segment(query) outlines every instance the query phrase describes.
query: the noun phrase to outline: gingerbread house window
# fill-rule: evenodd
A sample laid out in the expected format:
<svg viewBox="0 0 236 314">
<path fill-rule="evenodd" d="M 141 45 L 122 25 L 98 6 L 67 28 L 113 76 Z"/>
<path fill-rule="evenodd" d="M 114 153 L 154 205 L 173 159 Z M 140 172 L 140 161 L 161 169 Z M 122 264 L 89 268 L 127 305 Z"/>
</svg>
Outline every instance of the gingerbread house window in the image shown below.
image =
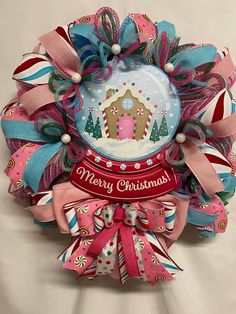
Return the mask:
<svg viewBox="0 0 236 314">
<path fill-rule="evenodd" d="M 128 110 L 132 108 L 134 104 L 133 100 L 129 98 L 125 98 L 122 102 L 122 107 L 126 110 Z"/>
</svg>

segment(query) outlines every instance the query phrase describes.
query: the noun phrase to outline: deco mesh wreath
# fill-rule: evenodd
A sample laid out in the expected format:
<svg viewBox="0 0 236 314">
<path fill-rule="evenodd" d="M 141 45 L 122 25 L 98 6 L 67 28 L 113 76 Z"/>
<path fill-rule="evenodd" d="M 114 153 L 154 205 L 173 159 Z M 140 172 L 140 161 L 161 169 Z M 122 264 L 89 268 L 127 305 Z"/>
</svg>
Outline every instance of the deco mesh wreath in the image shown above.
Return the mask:
<svg viewBox="0 0 236 314">
<path fill-rule="evenodd" d="M 58 226 L 61 233 L 72 234 L 74 241 L 59 257 L 65 267 L 91 279 L 100 275 L 109 274 L 123 283 L 130 277 L 136 277 L 151 284 L 172 279 L 174 274 L 182 269 L 169 257 L 167 250 L 178 239 L 186 224 L 191 224 L 203 236 L 212 237 L 225 231 L 227 224 L 226 200 L 234 194 L 236 158 L 231 149 L 236 135 L 235 103 L 230 91 L 235 81 L 235 70 L 228 49 L 219 52 L 213 44 L 180 44 L 180 38 L 176 36 L 174 25 L 165 21 L 154 23 L 145 15 L 135 13 L 127 16 L 121 26 L 118 16 L 111 8 L 100 8 L 95 15 L 85 16 L 66 26 L 60 26 L 39 38 L 39 43 L 32 52 L 24 55 L 23 61 L 12 75 L 18 86 L 17 96 L 2 111 L 2 128 L 12 156 L 5 171 L 11 181 L 9 192 L 18 198 L 32 203 L 27 209 L 32 213 L 35 221 L 45 227 Z"/>
</svg>

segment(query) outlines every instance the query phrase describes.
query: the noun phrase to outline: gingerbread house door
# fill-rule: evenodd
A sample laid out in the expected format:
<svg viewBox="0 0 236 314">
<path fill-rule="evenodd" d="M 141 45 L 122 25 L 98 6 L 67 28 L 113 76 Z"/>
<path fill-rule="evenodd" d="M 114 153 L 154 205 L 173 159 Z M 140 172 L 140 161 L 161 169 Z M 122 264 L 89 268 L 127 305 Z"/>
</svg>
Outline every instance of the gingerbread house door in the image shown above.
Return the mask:
<svg viewBox="0 0 236 314">
<path fill-rule="evenodd" d="M 127 115 L 127 114 L 123 116 L 118 120 L 118 138 L 119 140 L 126 139 L 133 139 L 135 134 L 135 128 L 136 122 L 134 118 L 130 115 Z"/>
</svg>

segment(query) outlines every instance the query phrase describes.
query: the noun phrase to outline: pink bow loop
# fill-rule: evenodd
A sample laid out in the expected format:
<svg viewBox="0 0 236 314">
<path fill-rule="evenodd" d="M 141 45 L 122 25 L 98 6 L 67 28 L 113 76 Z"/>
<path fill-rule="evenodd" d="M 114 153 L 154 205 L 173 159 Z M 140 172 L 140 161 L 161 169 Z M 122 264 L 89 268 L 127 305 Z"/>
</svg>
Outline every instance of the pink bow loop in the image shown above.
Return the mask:
<svg viewBox="0 0 236 314">
<path fill-rule="evenodd" d="M 111 228 L 114 224 L 116 217 L 115 215 L 117 204 L 109 204 L 109 202 L 105 200 L 95 199 L 89 199 L 81 202 L 69 203 L 63 206 L 65 213 L 72 236 L 80 235 L 83 236 L 92 235 L 101 231 L 105 228 Z M 164 204 L 156 200 L 152 200 L 141 203 L 122 204 L 124 213 L 123 218 L 123 223 L 129 227 L 134 227 L 141 231 L 150 231 L 159 233 L 168 232 L 172 232 L 174 228 L 174 224 L 176 213 L 176 204 L 170 201 Z"/>
</svg>

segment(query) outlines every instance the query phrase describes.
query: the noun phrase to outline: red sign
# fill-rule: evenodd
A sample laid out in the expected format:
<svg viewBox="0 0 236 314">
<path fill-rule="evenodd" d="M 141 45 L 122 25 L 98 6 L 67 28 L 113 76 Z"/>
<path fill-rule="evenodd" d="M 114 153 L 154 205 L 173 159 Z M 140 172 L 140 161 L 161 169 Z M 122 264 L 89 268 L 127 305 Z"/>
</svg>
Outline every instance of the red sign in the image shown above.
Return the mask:
<svg viewBox="0 0 236 314">
<path fill-rule="evenodd" d="M 178 188 L 179 184 L 179 179 L 173 168 L 169 167 L 163 168 L 163 166 L 159 165 L 154 168 L 139 173 L 129 174 L 121 173 L 123 174 L 111 173 L 98 168 L 85 159 L 74 166 L 70 178 L 71 183 L 82 190 L 97 197 L 111 200 L 124 201 L 132 201 L 148 199 L 160 196 Z"/>
</svg>

